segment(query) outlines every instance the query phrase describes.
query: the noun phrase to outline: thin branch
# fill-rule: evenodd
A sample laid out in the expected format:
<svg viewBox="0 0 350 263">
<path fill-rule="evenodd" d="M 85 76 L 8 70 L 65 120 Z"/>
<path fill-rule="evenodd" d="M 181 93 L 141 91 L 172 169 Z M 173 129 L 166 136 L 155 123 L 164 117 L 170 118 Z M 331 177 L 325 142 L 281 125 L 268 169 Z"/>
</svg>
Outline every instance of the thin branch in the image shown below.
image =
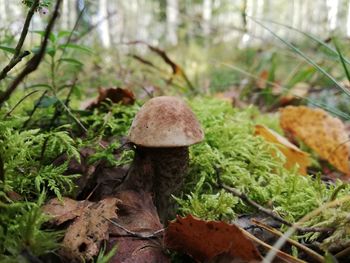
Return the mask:
<svg viewBox="0 0 350 263">
<path fill-rule="evenodd" d="M 20 103 L 22 102 L 28 97 L 34 94 L 40 90 L 35 90 L 27 94 L 21 99 L 17 102 L 13 108 L 5 114 L 4 118 L 9 117 L 13 111 L 17 108 Z"/>
<path fill-rule="evenodd" d="M 19 41 L 18 42 L 13 56 L 9 63 L 0 73 L 0 81 L 6 77 L 8 72 L 24 58 L 24 57 L 29 55 L 30 53 L 29 51 L 25 51 L 21 53 L 21 50 L 25 41 L 32 18 L 39 5 L 40 1 L 41 0 L 35 0 L 32 5 L 27 14 L 24 25 L 23 26 Z"/>
<path fill-rule="evenodd" d="M 42 94 L 39 99 L 36 103 L 34 107 L 31 112 L 30 111 L 29 117 L 24 123 L 22 127 L 23 129 L 26 128 L 26 127 L 30 121 L 35 112 L 39 106 L 44 97 L 48 91 L 49 90 L 45 90 Z"/>
<path fill-rule="evenodd" d="M 61 60 L 65 53 L 67 48 L 66 47 L 72 40 L 73 33 L 74 33 L 78 26 L 81 18 L 82 18 L 83 14 L 85 11 L 87 6 L 85 4 L 84 7 L 80 12 L 77 19 L 76 20 L 72 30 L 71 31 L 65 44 L 63 50 L 59 59 L 58 60 L 58 61 L 62 61 Z"/>
<path fill-rule="evenodd" d="M 11 95 L 26 76 L 37 69 L 44 55 L 45 51 L 51 31 L 52 31 L 54 24 L 59 14 L 59 10 L 62 0 L 57 0 L 55 8 L 52 16 L 46 28 L 43 41 L 42 42 L 38 53 L 33 56 L 28 62 L 26 66 L 19 74 L 10 85 L 4 93 L 0 94 L 0 106 L 6 101 L 8 100 Z"/>
<path fill-rule="evenodd" d="M 295 226 L 298 231 L 302 233 L 313 232 L 318 232 L 329 233 L 334 231 L 334 229 L 332 228 L 328 228 L 306 227 L 301 227 L 297 226 L 294 224 L 285 220 L 276 214 L 271 210 L 264 207 L 252 200 L 246 195 L 238 190 L 234 188 L 227 186 L 226 185 L 222 183 L 219 172 L 217 170 L 217 181 L 218 187 L 219 187 L 236 196 L 240 198 L 242 201 L 258 210 L 258 211 L 263 213 L 278 221 L 285 225 L 290 226 L 290 227 Z"/>
<path fill-rule="evenodd" d="M 324 257 L 313 250 L 298 242 L 292 239 L 288 238 L 287 241 L 287 242 L 301 250 L 308 255 L 318 262 L 324 262 Z M 254 219 L 253 218 L 252 222 L 266 231 L 274 235 L 279 237 L 283 236 L 283 233 L 282 233 L 276 229 L 258 220 Z"/>
<path fill-rule="evenodd" d="M 73 88 L 74 88 L 78 80 L 78 79 L 76 76 L 73 81 L 68 87 L 69 87 L 69 91 L 67 96 L 64 102 L 64 103 L 68 108 L 69 101 L 71 96 L 73 92 Z M 49 127 L 52 127 L 54 124 L 56 120 L 62 113 L 62 112 L 61 108 L 56 105 L 55 110 L 53 117 L 52 117 L 50 122 Z"/>
<path fill-rule="evenodd" d="M 71 42 L 76 42 L 78 41 L 87 35 L 96 28 L 102 23 L 106 20 L 108 20 L 112 17 L 117 14 L 117 11 L 113 11 L 115 12 L 110 13 L 104 17 L 102 18 L 94 24 L 90 26 L 87 30 L 83 32 L 79 35 L 71 40 L 73 41 Z"/>
<path fill-rule="evenodd" d="M 155 238 L 162 234 L 166 230 L 163 228 L 158 230 L 150 234 L 146 234 L 138 233 L 131 231 L 125 228 L 125 227 L 114 221 L 105 217 L 103 217 L 111 223 L 124 231 L 128 234 L 133 237 L 135 237 L 143 239 L 150 239 Z"/>
</svg>

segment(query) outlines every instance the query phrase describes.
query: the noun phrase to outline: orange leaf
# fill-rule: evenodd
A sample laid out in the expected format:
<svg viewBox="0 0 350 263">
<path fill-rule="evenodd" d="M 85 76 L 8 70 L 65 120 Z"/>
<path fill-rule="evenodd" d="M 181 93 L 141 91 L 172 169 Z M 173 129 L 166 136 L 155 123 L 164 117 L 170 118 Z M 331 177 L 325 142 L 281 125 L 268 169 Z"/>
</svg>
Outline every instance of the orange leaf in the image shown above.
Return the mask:
<svg viewBox="0 0 350 263">
<path fill-rule="evenodd" d="M 266 87 L 267 82 L 269 77 L 269 72 L 266 70 L 264 70 L 260 73 L 259 78 L 256 82 L 257 87 L 260 89 L 265 89 Z"/>
<path fill-rule="evenodd" d="M 170 223 L 165 233 L 165 245 L 169 248 L 184 252 L 192 257 L 196 260 L 202 262 L 207 262 L 217 256 L 225 254 L 225 258 L 238 259 L 243 260 L 239 262 L 260 262 L 262 258 L 252 241 L 245 236 L 239 227 L 218 221 L 204 221 L 188 215 L 187 217 L 183 218 L 177 216 L 177 220 Z"/>
<path fill-rule="evenodd" d="M 315 109 L 302 106 L 297 107 L 289 106 L 279 111 L 281 112 L 280 121 L 281 127 L 292 135 L 300 139 L 317 153 L 322 158 L 326 160 L 340 171 L 348 175 L 349 175 L 349 165 L 348 161 L 349 157 L 349 147 L 350 145 L 348 136 L 344 124 L 337 118 L 331 116 L 322 109 Z"/>
<path fill-rule="evenodd" d="M 306 175 L 306 170 L 310 163 L 309 155 L 301 150 L 291 143 L 285 138 L 274 131 L 262 125 L 255 125 L 255 135 L 262 136 L 265 140 L 276 144 L 278 148 L 286 157 L 286 162 L 284 166 L 288 169 L 292 169 L 297 163 L 299 166 L 299 172 L 304 175 Z"/>
</svg>

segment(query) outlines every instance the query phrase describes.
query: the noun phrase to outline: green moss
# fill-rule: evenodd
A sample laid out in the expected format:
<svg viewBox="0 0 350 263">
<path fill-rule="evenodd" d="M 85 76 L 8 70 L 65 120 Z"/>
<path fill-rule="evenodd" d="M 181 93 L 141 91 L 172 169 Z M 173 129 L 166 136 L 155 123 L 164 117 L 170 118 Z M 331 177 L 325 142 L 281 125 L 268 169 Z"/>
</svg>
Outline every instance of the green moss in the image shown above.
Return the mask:
<svg viewBox="0 0 350 263">
<path fill-rule="evenodd" d="M 203 126 L 205 131 L 205 141 L 192 147 L 190 151 L 190 170 L 186 182 L 183 196 L 177 199 L 180 205 L 179 211 L 184 214 L 194 214 L 204 219 L 220 218 L 232 220 L 237 213 L 255 213 L 252 209 L 234 197 L 230 194 L 226 194 L 223 202 L 214 202 L 214 199 L 219 200 L 222 194 L 221 190 L 216 188 L 216 173 L 218 170 L 224 183 L 238 189 L 260 204 L 273 210 L 286 220 L 294 222 L 329 200 L 336 186 L 328 186 L 318 178 L 314 179 L 310 176 L 302 176 L 297 173 L 297 167 L 292 171 L 286 170 L 283 166 L 285 158 L 272 144 L 265 141 L 261 138 L 253 135 L 253 128 L 256 122 L 261 120 L 255 108 L 248 108 L 244 110 L 233 109 L 228 103 L 208 98 L 197 98 L 190 102 L 192 107 Z M 345 186 L 341 194 L 349 194 L 349 187 Z M 270 123 L 275 126 L 277 121 L 271 120 L 263 124 Z M 271 157 L 271 151 L 275 151 L 276 157 Z M 325 218 L 318 218 L 317 223 L 321 222 Z M 227 209 L 229 203 L 232 210 Z M 213 210 L 217 213 L 213 217 Z"/>
</svg>

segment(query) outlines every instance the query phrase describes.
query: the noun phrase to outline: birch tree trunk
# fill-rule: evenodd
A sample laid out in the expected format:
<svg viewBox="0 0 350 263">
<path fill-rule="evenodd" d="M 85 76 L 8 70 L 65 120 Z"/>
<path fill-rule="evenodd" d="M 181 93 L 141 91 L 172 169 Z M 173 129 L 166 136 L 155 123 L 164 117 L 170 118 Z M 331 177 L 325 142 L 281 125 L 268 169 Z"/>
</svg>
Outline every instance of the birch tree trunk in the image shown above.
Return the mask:
<svg viewBox="0 0 350 263">
<path fill-rule="evenodd" d="M 211 25 L 212 9 L 212 0 L 204 0 L 203 3 L 202 9 L 203 27 L 203 33 L 206 37 L 207 36 L 210 34 Z"/>
<path fill-rule="evenodd" d="M 178 4 L 178 0 L 167 0 L 166 13 L 167 29 L 167 33 L 166 38 L 168 42 L 174 45 L 178 43 L 177 31 L 178 23 L 178 8 L 179 8 Z"/>
<path fill-rule="evenodd" d="M 108 1 L 106 0 L 100 0 L 99 3 L 99 14 L 98 16 L 100 20 L 103 20 L 100 24 L 99 26 L 100 36 L 102 43 L 104 47 L 110 47 L 111 42 L 110 40 L 110 36 L 108 20 L 103 18 L 108 17 L 108 4 L 107 6 Z"/>
</svg>

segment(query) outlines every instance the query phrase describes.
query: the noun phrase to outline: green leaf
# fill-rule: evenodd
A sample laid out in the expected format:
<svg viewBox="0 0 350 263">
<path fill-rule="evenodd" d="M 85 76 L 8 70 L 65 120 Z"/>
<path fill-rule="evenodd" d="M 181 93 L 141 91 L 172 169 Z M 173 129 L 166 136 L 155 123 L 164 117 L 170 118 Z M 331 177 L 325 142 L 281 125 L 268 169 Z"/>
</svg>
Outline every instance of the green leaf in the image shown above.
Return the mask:
<svg viewBox="0 0 350 263">
<path fill-rule="evenodd" d="M 324 262 L 327 263 L 338 263 L 338 261 L 332 254 L 327 251 L 324 257 Z"/>
<path fill-rule="evenodd" d="M 4 46 L 0 46 L 0 49 L 6 52 L 8 52 L 12 54 L 15 54 L 15 48 L 8 47 Z"/>
<path fill-rule="evenodd" d="M 47 96 L 45 95 L 40 101 L 38 105 L 38 108 L 47 108 L 53 105 L 58 101 L 56 97 L 52 96 Z"/>
<path fill-rule="evenodd" d="M 40 84 L 36 84 L 32 85 L 26 87 L 29 88 L 45 88 L 49 90 L 53 89 L 52 88 L 50 85 L 43 83 L 38 83 Z"/>
<path fill-rule="evenodd" d="M 306 82 L 316 73 L 316 69 L 314 67 L 306 66 L 308 67 L 304 69 L 300 69 L 287 84 L 288 87 L 292 87 L 299 82 Z"/>
<path fill-rule="evenodd" d="M 87 47 L 80 45 L 75 44 L 71 44 L 67 43 L 69 44 L 63 44 L 59 45 L 59 48 L 64 50 L 65 49 L 67 48 L 74 49 L 82 51 L 89 53 L 92 53 L 92 50 Z"/>
<path fill-rule="evenodd" d="M 81 67 L 82 65 L 83 67 L 83 63 L 78 60 L 71 58 L 63 58 L 58 61 L 62 62 L 66 62 L 73 65 Z"/>
<path fill-rule="evenodd" d="M 345 59 L 336 41 L 334 41 L 334 42 L 336 49 L 337 52 L 339 56 L 341 63 L 346 75 L 347 79 L 350 80 L 350 74 L 348 69 L 346 63 Z"/>
<path fill-rule="evenodd" d="M 41 46 L 35 46 L 37 47 L 33 47 L 31 50 L 32 53 L 37 54 L 39 53 L 40 47 Z"/>
<path fill-rule="evenodd" d="M 55 34 L 51 32 L 49 36 L 49 40 L 54 43 L 55 41 L 56 43 L 56 39 L 57 39 Z M 30 32 L 35 33 L 40 35 L 40 36 L 44 37 L 45 35 L 45 31 L 39 30 L 35 30 Z"/>
<path fill-rule="evenodd" d="M 49 47 L 46 49 L 46 53 L 47 53 L 52 57 L 54 57 L 56 53 L 56 49 L 53 47 Z"/>
<path fill-rule="evenodd" d="M 72 34 L 73 35 L 78 35 L 78 32 L 74 31 L 73 32 L 71 31 L 61 30 L 63 31 L 58 32 L 57 38 L 60 39 L 64 37 L 69 36 Z"/>
</svg>

